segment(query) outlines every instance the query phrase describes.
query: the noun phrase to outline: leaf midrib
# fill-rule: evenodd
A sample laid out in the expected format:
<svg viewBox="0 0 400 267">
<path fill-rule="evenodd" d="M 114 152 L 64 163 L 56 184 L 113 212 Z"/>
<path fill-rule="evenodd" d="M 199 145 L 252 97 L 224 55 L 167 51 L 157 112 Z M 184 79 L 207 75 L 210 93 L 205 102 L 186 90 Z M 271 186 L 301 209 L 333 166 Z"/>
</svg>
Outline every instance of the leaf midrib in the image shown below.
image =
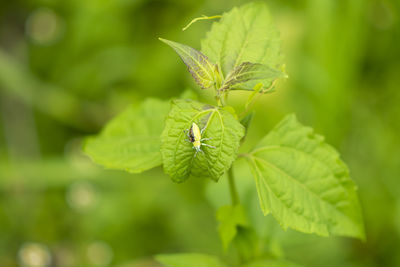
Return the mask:
<svg viewBox="0 0 400 267">
<path fill-rule="evenodd" d="M 253 157 L 249 159 L 251 160 L 252 164 L 256 170 L 258 177 L 263 178 L 259 180 L 266 186 L 268 191 L 271 192 L 275 199 L 279 201 L 282 205 L 286 207 L 294 213 L 306 219 L 318 224 L 322 226 L 325 226 L 326 223 L 319 221 L 318 221 L 311 217 L 305 215 L 305 214 L 297 212 L 296 210 L 292 210 L 286 203 L 282 201 L 270 187 L 267 182 L 265 178 L 264 180 L 264 176 L 257 166 L 256 162 L 254 161 L 257 160 Z M 261 204 L 263 205 L 265 209 L 265 207 L 264 203 Z"/>
<path fill-rule="evenodd" d="M 206 131 L 208 127 L 208 125 L 213 118 L 214 115 L 216 110 L 214 109 L 212 112 L 212 113 L 209 118 L 206 124 L 204 132 L 205 131 Z M 194 163 L 194 158 L 195 158 L 193 154 L 191 161 L 190 162 L 189 168 L 189 172 L 188 176 L 190 176 L 192 171 L 193 161 Z M 209 166 L 209 164 L 207 164 L 207 170 L 209 174 L 211 174 Z M 208 163 L 208 160 L 207 161 Z"/>
<path fill-rule="evenodd" d="M 302 187 L 303 187 L 306 192 L 310 192 L 313 195 L 318 199 L 319 199 L 324 203 L 328 204 L 331 208 L 342 215 L 342 216 L 348 220 L 357 228 L 357 223 L 353 221 L 354 220 L 350 217 L 349 217 L 344 213 L 340 210 L 339 210 L 331 203 L 323 199 L 318 195 L 314 192 L 309 189 L 303 184 L 301 183 L 288 173 L 281 169 L 281 168 L 270 162 L 255 156 L 251 156 L 253 157 L 253 160 L 257 160 L 270 166 L 274 168 L 278 171 L 280 172 L 294 181 Z M 256 165 L 255 167 L 258 169 Z"/>
<path fill-rule="evenodd" d="M 249 32 L 249 28 L 251 28 L 254 23 L 256 19 L 257 15 L 259 15 L 259 12 L 257 12 L 256 15 L 253 16 L 251 22 L 250 21 L 248 28 L 245 23 L 244 18 L 242 15 L 240 16 L 241 18 L 246 31 L 244 41 L 240 42 L 242 43 L 242 45 L 239 52 L 238 56 L 236 57 L 235 64 L 232 66 L 235 67 L 237 66 L 239 62 L 238 62 L 242 55 L 244 50 L 244 47 L 248 45 L 249 41 L 248 38 Z"/>
<path fill-rule="evenodd" d="M 210 73 L 208 71 L 203 65 L 204 64 L 200 64 L 198 60 L 194 58 L 191 54 L 186 51 L 187 50 L 181 49 L 179 46 L 178 50 L 179 49 L 187 55 L 195 62 L 196 62 L 199 67 L 206 73 L 209 79 L 207 80 L 212 81 L 213 81 L 213 75 Z M 207 62 L 208 67 L 211 67 L 208 58 L 204 55 L 200 53 L 202 52 L 196 51 L 194 52 L 197 53 Z M 198 77 L 202 77 L 201 76 L 197 70 L 192 67 L 189 67 L 194 70 L 194 71 Z M 192 49 L 191 47 L 190 49 Z"/>
<path fill-rule="evenodd" d="M 269 145 L 257 148 L 258 149 L 253 150 L 250 154 L 254 154 L 259 152 L 262 151 L 275 149 L 279 149 L 283 148 L 295 151 L 300 153 L 307 157 L 309 157 L 323 165 L 327 166 L 329 170 L 333 172 L 335 177 L 336 177 L 336 173 L 331 169 L 327 163 L 321 160 L 317 157 L 310 153 L 308 153 L 300 149 L 281 144 L 279 145 Z M 348 191 L 344 185 L 339 180 L 339 184 L 340 184 L 342 188 L 344 188 L 347 193 Z M 347 168 L 346 170 L 345 169 L 347 175 L 348 173 Z"/>
<path fill-rule="evenodd" d="M 219 149 L 217 157 L 217 159 L 221 159 L 220 158 L 222 151 L 222 144 L 224 139 L 225 129 L 225 125 L 223 123 L 222 116 L 219 111 L 219 110 L 216 109 L 216 111 L 220 120 L 221 128 L 221 136 L 220 140 Z"/>
<path fill-rule="evenodd" d="M 175 164 L 176 160 L 176 157 L 179 145 L 180 143 L 181 145 L 183 131 L 180 133 L 175 146 L 174 157 L 173 161 Z M 189 125 L 196 119 L 201 116 L 201 115 L 206 114 L 210 112 L 212 112 L 216 109 L 210 109 L 206 110 L 199 112 L 194 116 L 192 118 L 189 122 Z M 193 159 L 192 158 L 191 165 L 193 161 Z M 190 170 L 188 175 L 189 176 L 190 174 Z"/>
</svg>

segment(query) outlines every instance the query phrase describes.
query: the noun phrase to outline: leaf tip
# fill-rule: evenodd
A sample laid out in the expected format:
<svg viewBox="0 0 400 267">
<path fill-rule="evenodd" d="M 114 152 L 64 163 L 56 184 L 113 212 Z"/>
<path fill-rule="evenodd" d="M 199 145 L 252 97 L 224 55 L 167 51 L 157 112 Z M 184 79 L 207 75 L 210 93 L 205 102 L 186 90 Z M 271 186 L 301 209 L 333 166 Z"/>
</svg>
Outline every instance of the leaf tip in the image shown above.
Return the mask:
<svg viewBox="0 0 400 267">
<path fill-rule="evenodd" d="M 169 40 L 159 37 L 158 36 L 158 40 L 159 40 L 166 44 L 171 46 L 171 45 L 173 42 Z"/>
</svg>

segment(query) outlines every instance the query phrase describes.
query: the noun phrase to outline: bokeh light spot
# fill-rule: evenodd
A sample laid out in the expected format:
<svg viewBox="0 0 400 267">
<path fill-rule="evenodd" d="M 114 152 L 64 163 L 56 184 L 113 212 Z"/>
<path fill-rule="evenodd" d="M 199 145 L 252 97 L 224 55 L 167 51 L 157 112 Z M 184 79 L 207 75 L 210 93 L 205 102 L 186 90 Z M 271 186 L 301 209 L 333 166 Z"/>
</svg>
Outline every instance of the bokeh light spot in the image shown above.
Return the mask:
<svg viewBox="0 0 400 267">
<path fill-rule="evenodd" d="M 84 181 L 80 181 L 72 184 L 68 189 L 66 199 L 67 197 L 67 202 L 70 206 L 73 209 L 81 212 L 85 211 L 89 209 L 95 204 L 96 200 L 96 192 L 93 186 L 93 185 L 88 182 Z"/>
<path fill-rule="evenodd" d="M 20 264 L 20 266 L 27 267 L 42 267 L 49 266 L 51 262 L 51 256 L 49 251 L 47 247 L 41 244 L 37 243 L 28 242 L 28 243 L 23 244 L 19 251 L 18 255 L 18 259 Z"/>
<path fill-rule="evenodd" d="M 47 8 L 39 8 L 31 13 L 28 18 L 26 22 L 26 34 L 34 43 L 42 45 L 50 45 L 59 40 L 62 35 L 63 31 L 63 26 L 64 24 L 61 18 L 53 11 Z"/>
<path fill-rule="evenodd" d="M 112 260 L 113 256 L 112 248 L 106 243 L 102 241 L 95 241 L 88 246 L 87 251 L 87 256 L 90 263 L 96 266 L 106 266 L 110 264 Z"/>
</svg>

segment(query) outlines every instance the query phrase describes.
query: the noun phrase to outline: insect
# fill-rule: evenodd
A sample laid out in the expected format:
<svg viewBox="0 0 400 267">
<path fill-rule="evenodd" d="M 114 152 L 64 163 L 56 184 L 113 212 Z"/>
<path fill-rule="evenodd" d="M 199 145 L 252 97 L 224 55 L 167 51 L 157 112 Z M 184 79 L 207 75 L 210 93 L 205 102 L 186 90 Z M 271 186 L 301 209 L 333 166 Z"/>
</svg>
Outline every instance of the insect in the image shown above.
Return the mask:
<svg viewBox="0 0 400 267">
<path fill-rule="evenodd" d="M 197 150 L 196 151 L 194 155 L 195 158 L 198 152 L 200 152 L 205 153 L 201 150 L 201 146 L 206 146 L 212 148 L 217 148 L 214 146 L 212 146 L 201 142 L 212 139 L 213 138 L 201 138 L 202 135 L 206 127 L 200 130 L 199 126 L 194 122 L 193 122 L 189 130 L 185 130 L 186 133 L 188 138 L 186 141 L 191 142 L 193 145 L 193 149 Z"/>
</svg>

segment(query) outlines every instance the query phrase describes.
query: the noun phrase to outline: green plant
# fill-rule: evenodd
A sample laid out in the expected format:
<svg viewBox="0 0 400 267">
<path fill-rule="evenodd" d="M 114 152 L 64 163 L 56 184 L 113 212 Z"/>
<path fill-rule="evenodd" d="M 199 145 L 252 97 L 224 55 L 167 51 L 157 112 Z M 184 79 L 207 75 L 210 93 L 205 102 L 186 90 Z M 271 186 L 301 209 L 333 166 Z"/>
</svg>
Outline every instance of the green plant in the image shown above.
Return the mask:
<svg viewBox="0 0 400 267">
<path fill-rule="evenodd" d="M 226 173 L 233 205 L 221 207 L 217 213 L 220 237 L 225 248 L 233 242 L 238 253 L 239 263 L 248 266 L 283 265 L 294 265 L 288 262 L 267 257 L 257 246 L 257 236 L 247 218 L 245 208 L 241 205 L 235 184 L 232 163 L 241 158 L 245 159 L 253 174 L 262 212 L 266 215 L 271 213 L 284 229 L 290 228 L 307 233 L 314 233 L 322 236 L 339 235 L 364 239 L 363 221 L 354 183 L 351 179 L 347 168 L 334 148 L 325 143 L 323 137 L 314 133 L 312 129 L 299 123 L 294 114 L 287 116 L 250 151 L 238 155 L 238 150 L 245 137 L 253 116 L 252 105 L 261 96 L 273 90 L 277 79 L 286 78 L 281 52 L 279 36 L 266 6 L 261 3 L 251 3 L 223 14 L 219 22 L 215 22 L 202 43 L 201 52 L 183 44 L 161 39 L 178 53 L 196 82 L 203 90 L 213 90 L 216 103 L 212 105 L 179 97 L 171 101 L 148 99 L 138 107 L 133 106 L 111 121 L 98 136 L 88 138 L 84 150 L 94 161 L 108 168 L 125 170 L 136 173 L 161 165 L 174 182 L 181 183 L 192 177 L 210 178 L 217 183 Z M 174 255 L 161 255 L 156 259 L 169 266 L 224 266 L 220 260 L 212 256 L 197 254 L 178 254 Z M 205 129 L 201 137 L 212 138 L 206 142 L 216 148 L 202 147 L 203 153 L 196 153 L 191 143 L 185 141 L 187 132 L 194 123 Z M 228 96 L 238 90 L 252 91 L 239 111 L 228 105 Z"/>
</svg>

